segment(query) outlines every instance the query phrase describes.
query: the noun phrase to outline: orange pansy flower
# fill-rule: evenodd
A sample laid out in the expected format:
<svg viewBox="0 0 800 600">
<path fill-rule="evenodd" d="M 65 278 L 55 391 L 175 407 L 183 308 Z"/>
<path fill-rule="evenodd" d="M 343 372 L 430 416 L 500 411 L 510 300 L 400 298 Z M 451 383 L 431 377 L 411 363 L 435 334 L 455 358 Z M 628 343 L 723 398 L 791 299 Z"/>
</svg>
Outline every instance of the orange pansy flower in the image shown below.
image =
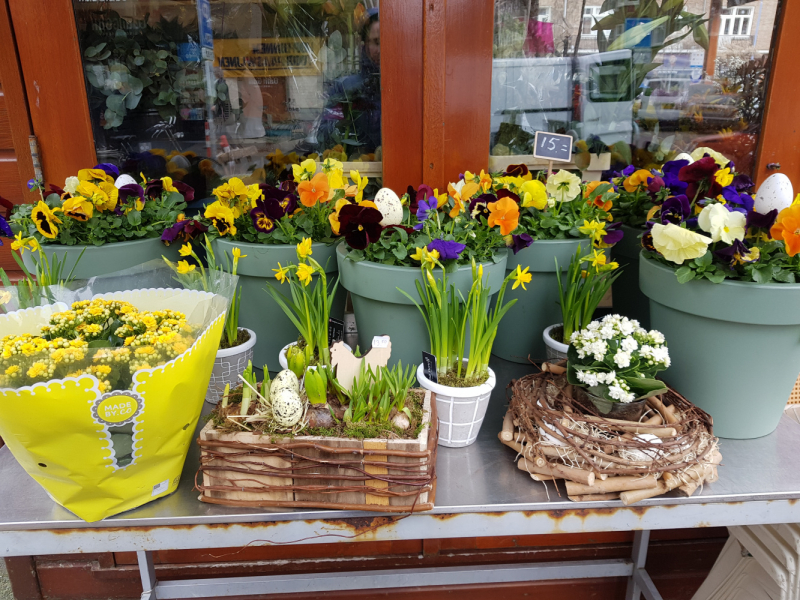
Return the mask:
<svg viewBox="0 0 800 600">
<path fill-rule="evenodd" d="M 509 234 L 517 228 L 520 214 L 517 204 L 513 199 L 506 197 L 496 202 L 489 203 L 487 207 L 490 213 L 488 220 L 488 226 L 493 227 L 499 224 L 501 235 L 505 236 Z"/>
<path fill-rule="evenodd" d="M 770 230 L 771 237 L 776 240 L 784 240 L 787 254 L 792 257 L 800 252 L 800 205 L 792 205 L 779 213 L 775 223 Z"/>
<path fill-rule="evenodd" d="M 598 207 L 607 212 L 612 208 L 613 202 L 609 200 L 610 201 L 603 202 L 599 194 L 593 194 L 596 188 L 597 188 L 607 182 L 593 181 L 586 184 L 583 197 L 587 199 L 587 204 L 593 204 Z"/>
<path fill-rule="evenodd" d="M 629 176 L 624 182 L 624 187 L 626 191 L 631 193 L 636 191 L 641 186 L 646 186 L 648 179 L 653 177 L 649 170 L 639 169 Z"/>
<path fill-rule="evenodd" d="M 328 202 L 330 189 L 327 177 L 324 172 L 320 172 L 309 181 L 303 181 L 298 184 L 298 191 L 301 203 L 307 207 L 313 207 L 318 201 Z"/>
</svg>

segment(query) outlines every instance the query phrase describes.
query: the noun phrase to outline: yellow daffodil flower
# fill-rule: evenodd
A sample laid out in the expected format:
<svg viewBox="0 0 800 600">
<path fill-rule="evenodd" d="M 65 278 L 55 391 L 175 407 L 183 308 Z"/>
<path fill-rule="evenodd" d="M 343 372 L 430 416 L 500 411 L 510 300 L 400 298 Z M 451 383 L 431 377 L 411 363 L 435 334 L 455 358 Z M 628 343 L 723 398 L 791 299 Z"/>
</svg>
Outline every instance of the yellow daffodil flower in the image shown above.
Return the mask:
<svg viewBox="0 0 800 600">
<path fill-rule="evenodd" d="M 234 260 L 238 260 L 242 258 L 246 258 L 248 256 L 242 254 L 240 248 L 236 247 L 232 249 L 232 253 Z"/>
<path fill-rule="evenodd" d="M 278 262 L 278 269 L 271 269 L 276 273 L 275 277 L 278 282 L 282 284 L 286 281 L 288 272 L 289 272 L 289 267 L 282 267 Z"/>
<path fill-rule="evenodd" d="M 429 251 L 426 247 L 417 247 L 415 253 L 411 254 L 411 258 L 421 263 L 421 266 L 427 269 L 431 269 L 435 267 L 440 257 L 438 250 Z"/>
<path fill-rule="evenodd" d="M 311 282 L 314 271 L 313 267 L 305 263 L 301 263 L 297 268 L 297 272 L 298 280 L 306 286 L 308 286 Z"/>
<path fill-rule="evenodd" d="M 596 220 L 588 221 L 584 219 L 583 225 L 579 227 L 579 231 L 591 239 L 593 243 L 598 244 L 602 242 L 603 238 L 607 233 L 605 229 L 605 224 Z"/>
<path fill-rule="evenodd" d="M 180 248 L 179 252 L 180 256 L 186 257 L 191 256 L 193 252 L 190 244 L 186 243 Z"/>
<path fill-rule="evenodd" d="M 532 278 L 532 274 L 529 273 L 529 267 L 527 267 L 522 271 L 519 264 L 510 277 L 516 282 L 512 286 L 512 290 L 516 288 L 521 285 L 523 290 L 527 290 L 525 284 L 529 283 Z"/>
<path fill-rule="evenodd" d="M 178 262 L 177 272 L 180 274 L 187 274 L 195 270 L 196 266 L 188 263 L 188 261 L 182 260 Z"/>
<path fill-rule="evenodd" d="M 303 238 L 296 248 L 298 259 L 305 260 L 309 256 L 313 254 L 312 249 L 312 242 L 311 238 Z"/>
<path fill-rule="evenodd" d="M 350 179 L 354 182 L 355 186 L 355 194 L 354 194 L 356 202 L 360 202 L 363 198 L 363 192 L 369 181 L 368 177 L 362 177 L 357 170 L 350 170 Z"/>
<path fill-rule="evenodd" d="M 15 237 L 11 245 L 12 250 L 22 253 L 28 248 L 31 252 L 35 252 L 40 249 L 40 245 L 36 239 L 32 237 L 22 238 L 22 232 L 18 232 Z"/>
</svg>

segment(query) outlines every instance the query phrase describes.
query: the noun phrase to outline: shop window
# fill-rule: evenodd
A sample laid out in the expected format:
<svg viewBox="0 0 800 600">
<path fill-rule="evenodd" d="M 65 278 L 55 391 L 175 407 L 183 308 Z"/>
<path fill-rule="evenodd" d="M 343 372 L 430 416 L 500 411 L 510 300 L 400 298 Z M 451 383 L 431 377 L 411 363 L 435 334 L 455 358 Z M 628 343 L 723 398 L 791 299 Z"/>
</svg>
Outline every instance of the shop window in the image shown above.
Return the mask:
<svg viewBox="0 0 800 600">
<path fill-rule="evenodd" d="M 339 0 L 327 3 L 296 0 L 277 0 L 273 2 L 178 2 L 163 0 L 130 0 L 112 3 L 74 0 L 97 156 L 101 162 L 113 162 L 138 179 L 140 171 L 149 177 L 171 176 L 193 185 L 202 199 L 223 179 L 235 175 L 250 183 L 274 183 L 291 173 L 291 164 L 309 156 L 318 160 L 331 156 L 375 177 L 381 169 L 380 29 L 378 0 Z"/>
<path fill-rule="evenodd" d="M 582 166 L 590 162 L 598 169 L 633 164 L 639 167 L 657 166 L 680 153 L 707 146 L 733 159 L 739 172 L 752 173 L 760 133 L 773 33 L 780 0 L 757 0 L 729 8 L 734 2 L 686 2 L 681 13 L 670 9 L 671 4 L 618 0 L 577 2 L 573 0 L 496 0 L 491 121 L 490 167 L 500 168 L 512 161 L 541 165 L 531 156 L 535 131 L 569 133 L 575 141 L 575 162 Z M 546 6 L 553 18 L 546 21 L 540 15 Z"/>
</svg>

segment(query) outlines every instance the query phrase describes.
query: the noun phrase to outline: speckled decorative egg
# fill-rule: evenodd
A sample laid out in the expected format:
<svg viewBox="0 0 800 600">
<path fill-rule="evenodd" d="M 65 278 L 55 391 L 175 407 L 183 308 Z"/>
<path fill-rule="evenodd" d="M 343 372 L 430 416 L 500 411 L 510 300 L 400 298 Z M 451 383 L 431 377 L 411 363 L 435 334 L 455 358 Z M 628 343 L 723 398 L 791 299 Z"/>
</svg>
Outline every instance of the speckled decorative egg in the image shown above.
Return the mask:
<svg viewBox="0 0 800 600">
<path fill-rule="evenodd" d="M 298 393 L 289 389 L 283 389 L 274 394 L 271 399 L 273 416 L 275 423 L 282 427 L 290 427 L 299 422 L 303 415 L 303 403 Z"/>
<path fill-rule="evenodd" d="M 379 223 L 383 226 L 398 225 L 402 222 L 403 214 L 403 210 L 401 201 L 395 192 L 388 188 L 381 188 L 377 193 L 374 199 L 374 203 L 383 216 L 383 220 Z"/>
<path fill-rule="evenodd" d="M 768 177 L 759 188 L 755 197 L 754 207 L 755 211 L 762 214 L 766 214 L 775 208 L 780 211 L 790 206 L 793 200 L 793 188 L 790 180 L 785 174 L 777 173 Z"/>
<path fill-rule="evenodd" d="M 672 159 L 674 161 L 685 160 L 689 162 L 691 165 L 694 161 L 692 157 L 687 153 L 684 152 L 679 154 Z"/>
<path fill-rule="evenodd" d="M 116 179 L 115 183 L 115 187 L 120 188 L 126 185 L 137 184 L 137 181 L 131 176 L 126 174 L 122 174 Z"/>
<path fill-rule="evenodd" d="M 270 396 L 272 397 L 280 390 L 287 389 L 299 394 L 299 381 L 295 373 L 288 369 L 287 369 L 280 372 L 272 381 L 270 387 Z"/>
</svg>

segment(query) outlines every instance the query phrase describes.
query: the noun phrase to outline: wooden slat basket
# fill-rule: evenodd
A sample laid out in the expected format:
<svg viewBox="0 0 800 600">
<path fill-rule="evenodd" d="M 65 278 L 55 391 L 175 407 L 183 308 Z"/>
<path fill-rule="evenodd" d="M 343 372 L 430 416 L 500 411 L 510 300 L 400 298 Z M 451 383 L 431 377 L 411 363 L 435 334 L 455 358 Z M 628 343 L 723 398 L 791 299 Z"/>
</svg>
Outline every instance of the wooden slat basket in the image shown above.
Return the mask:
<svg viewBox="0 0 800 600">
<path fill-rule="evenodd" d="M 200 467 L 196 479 L 201 501 L 232 506 L 310 508 L 323 508 L 388 512 L 414 512 L 431 510 L 434 505 L 436 482 L 435 466 L 438 437 L 438 422 L 435 402 L 430 391 L 426 391 L 423 402 L 423 427 L 416 439 L 369 439 L 363 440 L 327 437 L 303 436 L 279 439 L 248 432 L 222 432 L 209 423 L 201 430 L 198 442 L 201 449 Z"/>
</svg>

